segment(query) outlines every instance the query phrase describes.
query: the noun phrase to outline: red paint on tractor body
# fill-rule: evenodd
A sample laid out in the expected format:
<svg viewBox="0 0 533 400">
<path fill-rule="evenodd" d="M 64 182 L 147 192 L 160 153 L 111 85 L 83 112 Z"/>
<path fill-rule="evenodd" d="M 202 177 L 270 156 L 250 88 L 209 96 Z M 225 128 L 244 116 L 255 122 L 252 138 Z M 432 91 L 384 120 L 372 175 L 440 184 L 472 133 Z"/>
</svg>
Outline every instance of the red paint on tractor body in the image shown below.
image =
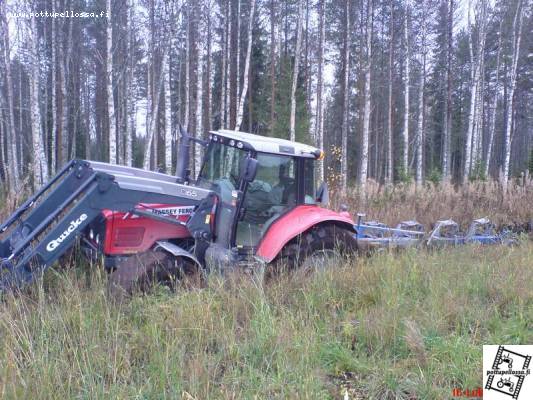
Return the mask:
<svg viewBox="0 0 533 400">
<path fill-rule="evenodd" d="M 185 226 L 179 226 L 137 215 L 109 210 L 103 210 L 103 215 L 106 220 L 104 251 L 105 255 L 123 255 L 142 252 L 150 249 L 158 240 L 175 239 L 182 239 L 190 237 L 190 233 Z M 184 222 L 187 221 L 195 206 L 181 206 L 169 204 L 140 204 L 136 207 L 144 211 L 153 212 L 160 215 L 171 216 Z"/>
<path fill-rule="evenodd" d="M 348 229 L 353 230 L 354 222 L 348 212 L 337 212 L 314 205 L 302 205 L 296 207 L 281 217 L 272 224 L 261 241 L 257 250 L 256 254 L 267 262 L 271 262 L 279 253 L 284 246 L 293 238 L 314 226 L 321 223 L 325 223 L 329 222 L 343 225 Z"/>
</svg>

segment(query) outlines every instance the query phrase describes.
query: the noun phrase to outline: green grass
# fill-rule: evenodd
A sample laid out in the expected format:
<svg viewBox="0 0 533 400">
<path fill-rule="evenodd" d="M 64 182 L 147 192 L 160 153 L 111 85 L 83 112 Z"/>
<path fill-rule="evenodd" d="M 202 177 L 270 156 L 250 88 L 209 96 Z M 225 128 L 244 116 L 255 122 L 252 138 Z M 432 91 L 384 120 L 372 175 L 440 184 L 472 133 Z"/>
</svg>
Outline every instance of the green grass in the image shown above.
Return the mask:
<svg viewBox="0 0 533 400">
<path fill-rule="evenodd" d="M 533 342 L 533 244 L 525 240 L 520 247 L 467 247 L 434 252 L 410 251 L 399 254 L 386 253 L 349 262 L 342 266 L 307 278 L 284 278 L 261 289 L 248 279 L 232 285 L 213 276 L 208 289 L 172 293 L 162 289 L 117 305 L 107 300 L 105 277 L 100 270 L 74 269 L 49 273 L 42 284 L 33 288 L 25 295 L 7 296 L 0 305 L 0 398 L 64 399 L 77 398 L 202 399 L 341 398 L 347 388 L 352 398 L 429 399 L 450 398 L 453 387 L 469 389 L 481 386 L 482 344 L 516 344 Z"/>
</svg>

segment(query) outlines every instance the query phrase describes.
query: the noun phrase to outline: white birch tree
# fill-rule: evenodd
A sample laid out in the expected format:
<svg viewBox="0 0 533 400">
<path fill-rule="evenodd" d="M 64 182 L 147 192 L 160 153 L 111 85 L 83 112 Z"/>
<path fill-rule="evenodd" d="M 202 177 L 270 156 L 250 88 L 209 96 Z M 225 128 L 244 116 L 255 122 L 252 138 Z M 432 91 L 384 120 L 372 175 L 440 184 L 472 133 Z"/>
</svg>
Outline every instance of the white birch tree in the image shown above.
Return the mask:
<svg viewBox="0 0 533 400">
<path fill-rule="evenodd" d="M 161 92 L 165 75 L 162 70 L 159 75 L 158 80 L 154 79 L 154 93 L 151 97 L 152 106 L 150 108 L 152 115 L 149 119 L 149 123 L 147 127 L 146 140 L 143 164 L 143 168 L 147 170 L 150 169 L 152 149 L 152 143 L 154 142 L 155 132 L 157 128 L 157 122 L 158 120 L 155 116 L 159 115 Z M 167 63 L 168 55 L 168 46 L 165 46 L 165 50 L 163 52 L 163 56 L 161 62 L 162 67 Z"/>
<path fill-rule="evenodd" d="M 190 22 L 191 18 L 191 5 L 189 0 L 187 0 L 187 12 L 186 33 L 185 54 L 185 77 L 184 100 L 184 109 L 183 126 L 185 130 L 189 130 L 190 106 L 190 80 L 191 46 L 191 41 L 190 34 L 191 26 Z"/>
<path fill-rule="evenodd" d="M 199 139 L 203 138 L 204 129 L 203 122 L 203 106 L 204 68 L 205 42 L 203 19 L 203 13 L 202 6 L 198 4 L 198 11 L 196 16 L 197 20 L 197 32 L 196 30 L 197 38 L 197 60 L 196 71 L 197 75 L 196 102 L 196 128 L 195 137 Z M 194 147 L 194 173 L 198 175 L 202 160 L 202 146 L 196 143 Z"/>
<path fill-rule="evenodd" d="M 367 7 L 367 13 L 366 30 L 365 34 L 366 38 L 365 42 L 366 58 L 364 65 L 364 74 L 365 78 L 363 98 L 364 98 L 363 127 L 361 149 L 361 164 L 359 172 L 359 183 L 362 194 L 366 192 L 366 183 L 368 176 L 369 146 L 370 125 L 371 103 L 371 76 L 372 54 L 373 17 L 373 0 L 368 0 Z"/>
<path fill-rule="evenodd" d="M 465 147 L 465 153 L 463 169 L 463 182 L 467 182 L 473 167 L 472 162 L 472 153 L 473 145 L 476 139 L 475 135 L 476 121 L 476 111 L 478 111 L 479 91 L 485 37 L 484 28 L 485 21 L 484 8 L 485 10 L 484 0 L 481 0 L 481 12 L 477 14 L 478 27 L 480 25 L 480 32 L 478 36 L 477 49 L 476 55 L 474 52 L 474 47 L 473 28 L 471 22 L 471 1 L 468 2 L 468 17 L 469 43 L 471 84 L 470 107 L 468 117 L 468 124 Z"/>
<path fill-rule="evenodd" d="M 52 111 L 51 115 L 52 121 L 52 133 L 50 149 L 51 167 L 52 172 L 55 173 L 57 169 L 57 143 L 56 143 L 58 111 L 57 110 L 57 85 L 56 81 L 57 77 L 57 73 L 56 69 L 57 65 L 56 52 L 56 18 L 52 18 L 51 25 L 51 105 Z M 55 13 L 55 0 L 52 0 L 52 12 Z"/>
<path fill-rule="evenodd" d="M 18 167 L 19 163 L 17 151 L 14 115 L 13 90 L 13 86 L 11 69 L 10 48 L 10 39 L 9 28 L 7 18 L 7 7 L 5 1 L 0 4 L 0 17 L 2 21 L 3 33 L 3 56 L 5 76 L 7 111 L 8 116 L 6 121 L 7 129 L 6 139 L 7 141 L 7 150 L 6 157 L 9 170 L 8 176 L 10 187 L 15 188 L 19 186 L 20 176 Z"/>
<path fill-rule="evenodd" d="M 40 186 L 47 181 L 49 173 L 48 170 L 48 161 L 45 154 L 44 145 L 41 129 L 41 115 L 39 99 L 39 78 L 40 74 L 39 61 L 39 48 L 38 44 L 39 38 L 35 19 L 35 15 L 31 19 L 30 39 L 31 43 L 31 63 L 30 86 L 31 127 L 32 129 L 32 171 L 34 188 Z"/>
<path fill-rule="evenodd" d="M 126 126 L 125 149 L 125 162 L 127 166 L 132 166 L 133 162 L 133 129 L 135 122 L 135 109 L 136 105 L 135 100 L 135 92 L 134 88 L 135 82 L 135 75 L 134 36 L 134 11 L 133 0 L 128 0 L 128 46 L 127 44 L 128 54 L 129 72 L 127 82 L 127 86 L 126 111 L 127 115 Z"/>
<path fill-rule="evenodd" d="M 109 121 L 109 161 L 111 164 L 115 164 L 117 160 L 117 132 L 115 110 L 113 92 L 113 51 L 112 28 L 112 19 L 111 0 L 107 0 L 106 3 L 107 21 L 106 32 L 106 84 L 107 106 Z M 66 135 L 65 130 L 62 134 Z"/>
<path fill-rule="evenodd" d="M 349 106 L 349 82 L 350 60 L 350 2 L 346 1 L 344 5 L 344 33 L 343 56 L 343 73 L 342 90 L 343 96 L 342 109 L 341 146 L 341 190 L 344 195 L 347 189 L 348 163 L 348 142 Z"/>
<path fill-rule="evenodd" d="M 299 63 L 301 47 L 302 35 L 302 22 L 303 0 L 298 0 L 298 16 L 296 38 L 296 44 L 294 58 L 293 72 L 292 76 L 291 97 L 290 124 L 290 140 L 295 142 L 296 135 L 295 131 L 296 113 L 296 93 L 298 76 L 299 68 Z"/>
<path fill-rule="evenodd" d="M 394 2 L 391 0 L 389 5 L 390 9 L 389 36 L 388 82 L 388 108 L 387 127 L 386 160 L 386 166 L 385 183 L 390 185 L 393 181 L 393 106 L 393 79 L 394 57 Z"/>
<path fill-rule="evenodd" d="M 241 47 L 241 0 L 237 0 L 236 26 L 236 73 L 235 80 L 236 78 L 235 87 L 235 97 L 237 103 L 239 98 L 240 92 L 240 69 Z"/>
<path fill-rule="evenodd" d="M 229 128 L 231 124 L 230 112 L 231 104 L 231 65 L 232 43 L 231 39 L 232 35 L 232 19 L 231 0 L 228 4 L 228 24 L 226 42 L 226 60 L 227 72 L 226 76 L 225 105 L 225 128 Z"/>
<path fill-rule="evenodd" d="M 420 80 L 418 98 L 418 125 L 415 140 L 415 146 L 416 157 L 415 180 L 418 187 L 423 183 L 423 155 L 425 119 L 425 96 L 426 74 L 427 41 L 427 14 L 428 10 L 426 1 L 424 0 L 421 5 L 421 26 L 420 47 L 421 51 L 420 58 Z"/>
<path fill-rule="evenodd" d="M 509 178 L 511 149 L 511 133 L 513 125 L 514 101 L 514 97 L 516 88 L 517 74 L 517 68 L 521 42 L 523 13 L 522 4 L 522 0 L 518 0 L 515 14 L 513 22 L 513 51 L 511 68 L 510 73 L 510 81 L 507 104 L 508 105 L 506 126 L 504 140 L 504 151 L 503 178 L 506 183 Z"/>
<path fill-rule="evenodd" d="M 319 8 L 319 36 L 318 59 L 317 95 L 316 108 L 316 130 L 315 137 L 316 141 L 315 144 L 318 148 L 323 149 L 324 141 L 324 105 L 325 103 L 323 98 L 324 86 L 324 70 L 325 62 L 324 58 L 325 36 L 325 0 L 319 0 L 318 6 Z M 318 178 L 320 181 L 324 181 L 324 161 L 319 161 L 317 168 Z"/>
<path fill-rule="evenodd" d="M 446 47 L 446 70 L 445 74 L 446 86 L 446 94 L 444 108 L 443 146 L 442 159 L 442 174 L 444 182 L 449 182 L 451 178 L 450 151 L 451 144 L 452 112 L 452 79 L 451 66 L 453 50 L 453 27 L 454 5 L 454 0 L 446 0 L 446 16 L 447 14 L 445 39 Z"/>
<path fill-rule="evenodd" d="M 238 104 L 237 118 L 236 121 L 235 130 L 239 131 L 242 123 L 245 99 L 248 92 L 249 78 L 249 72 L 251 55 L 252 43 L 252 36 L 253 26 L 255 7 L 255 0 L 250 0 L 250 9 L 248 29 L 247 36 L 247 49 L 245 63 L 244 68 L 243 85 L 242 90 Z"/>
<path fill-rule="evenodd" d="M 409 142 L 409 126 L 410 112 L 409 108 L 410 104 L 410 45 L 409 38 L 410 26 L 409 22 L 410 6 L 410 1 L 406 0 L 404 20 L 404 39 L 405 51 L 404 55 L 405 59 L 404 74 L 403 78 L 404 82 L 404 114 L 403 123 L 402 140 L 403 144 L 402 148 L 401 169 L 403 174 L 408 174 L 409 168 L 408 162 Z"/>
<path fill-rule="evenodd" d="M 167 61 L 164 66 L 164 72 L 163 70 L 164 78 L 164 88 L 165 110 L 165 138 L 164 136 L 165 144 L 165 171 L 170 174 L 172 170 L 172 126 L 171 93 L 170 86 L 171 88 L 171 78 L 170 57 L 167 57 Z"/>
<path fill-rule="evenodd" d="M 225 126 L 225 119 L 226 121 L 225 112 L 225 95 L 227 72 L 226 74 L 227 48 L 227 40 L 226 40 L 228 20 L 228 12 L 230 5 L 228 0 L 224 0 L 224 12 L 221 18 L 222 18 L 220 39 L 221 57 L 221 74 L 220 97 L 220 107 L 219 111 L 220 117 L 220 127 L 222 130 Z"/>
<path fill-rule="evenodd" d="M 501 18 L 497 35 L 498 35 L 498 47 L 496 64 L 495 75 L 494 94 L 492 98 L 492 104 L 490 108 L 491 116 L 489 122 L 490 123 L 489 130 L 489 134 L 484 167 L 484 176 L 488 178 L 492 154 L 496 124 L 496 117 L 499 99 L 501 95 L 500 78 L 501 53 L 502 49 L 502 36 L 503 18 Z"/>
</svg>

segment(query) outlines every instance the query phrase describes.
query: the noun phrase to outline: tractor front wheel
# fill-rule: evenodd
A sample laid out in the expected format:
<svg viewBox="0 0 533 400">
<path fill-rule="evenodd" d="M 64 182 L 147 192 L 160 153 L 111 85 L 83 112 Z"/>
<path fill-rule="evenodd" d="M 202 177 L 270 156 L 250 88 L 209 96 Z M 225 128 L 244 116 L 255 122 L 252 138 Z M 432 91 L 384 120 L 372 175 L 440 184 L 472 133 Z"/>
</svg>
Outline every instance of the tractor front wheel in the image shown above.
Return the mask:
<svg viewBox="0 0 533 400">
<path fill-rule="evenodd" d="M 110 273 L 108 280 L 108 287 L 110 295 L 115 298 L 120 298 L 129 295 L 138 290 L 144 293 L 157 285 L 163 285 L 174 289 L 178 283 L 186 287 L 197 287 L 202 285 L 202 271 L 193 263 L 180 257 L 176 257 L 162 250 L 153 250 L 133 255 L 120 263 L 115 270 Z"/>
</svg>

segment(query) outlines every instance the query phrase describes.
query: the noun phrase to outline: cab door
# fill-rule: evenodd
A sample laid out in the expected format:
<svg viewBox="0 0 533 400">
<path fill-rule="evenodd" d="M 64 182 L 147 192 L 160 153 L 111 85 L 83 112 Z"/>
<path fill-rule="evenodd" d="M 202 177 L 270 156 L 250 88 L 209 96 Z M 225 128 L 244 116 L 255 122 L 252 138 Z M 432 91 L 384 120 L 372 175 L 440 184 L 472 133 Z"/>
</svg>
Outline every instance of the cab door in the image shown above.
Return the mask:
<svg viewBox="0 0 533 400">
<path fill-rule="evenodd" d="M 281 216 L 285 212 L 298 204 L 298 197 L 297 161 L 294 157 L 273 154 L 257 153 L 258 166 L 257 173 L 254 181 L 247 183 L 235 236 L 235 241 L 237 248 L 252 248 L 256 247 L 271 223 Z"/>
</svg>

